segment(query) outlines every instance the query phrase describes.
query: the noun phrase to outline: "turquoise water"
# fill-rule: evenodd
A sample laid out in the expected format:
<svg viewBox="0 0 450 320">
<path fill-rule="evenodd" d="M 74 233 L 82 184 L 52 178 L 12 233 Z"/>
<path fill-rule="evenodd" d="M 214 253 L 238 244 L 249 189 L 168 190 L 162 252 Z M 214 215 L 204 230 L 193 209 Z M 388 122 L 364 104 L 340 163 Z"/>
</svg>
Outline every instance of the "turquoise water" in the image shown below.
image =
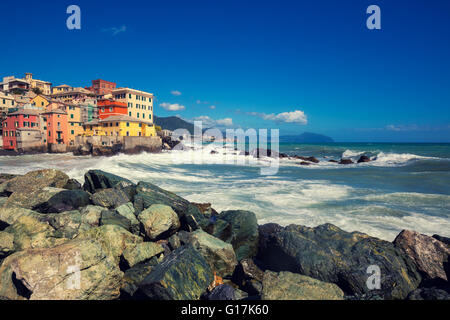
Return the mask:
<svg viewBox="0 0 450 320">
<path fill-rule="evenodd" d="M 246 157 L 231 149 L 225 149 L 216 143 L 194 150 L 167 152 L 159 154 L 119 155 L 112 157 L 75 157 L 69 154 L 30 155 L 15 157 L 0 157 L 0 172 L 23 173 L 35 169 L 52 167 L 61 169 L 73 177 L 81 180 L 85 171 L 94 168 L 105 170 L 128 178 L 134 181 L 148 181 L 175 192 L 191 201 L 211 203 L 216 210 L 243 209 L 254 211 L 260 223 L 275 222 L 285 225 L 294 223 L 312 226 L 327 222 L 332 223 L 348 231 L 356 230 L 390 240 L 403 229 L 413 229 L 429 235 L 436 233 L 450 237 L 450 144 L 407 144 L 351 143 L 309 144 L 280 144 L 280 152 L 308 156 L 314 156 L 321 160 L 318 165 L 300 166 L 297 160 L 279 160 L 277 173 L 269 176 L 261 175 L 261 169 L 271 162 Z M 368 163 L 348 165 L 339 165 L 327 161 L 331 159 L 350 158 L 356 161 L 362 153 L 374 159 Z M 211 154 L 211 150 L 216 150 L 218 154 Z"/>
</svg>

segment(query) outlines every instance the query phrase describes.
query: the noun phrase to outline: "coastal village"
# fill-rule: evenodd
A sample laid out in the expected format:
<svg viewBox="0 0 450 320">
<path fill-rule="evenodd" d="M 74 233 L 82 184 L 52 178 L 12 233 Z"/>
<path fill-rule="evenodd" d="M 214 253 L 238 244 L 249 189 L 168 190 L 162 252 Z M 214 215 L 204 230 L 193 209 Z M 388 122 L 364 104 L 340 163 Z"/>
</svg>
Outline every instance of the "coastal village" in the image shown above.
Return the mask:
<svg viewBox="0 0 450 320">
<path fill-rule="evenodd" d="M 53 86 L 51 82 L 35 79 L 32 73 L 26 73 L 24 78 L 17 78 L 13 76 L 4 77 L 0 85 L 0 131 L 2 138 L 0 142 L 1 149 L 16 153 L 39 152 L 67 152 L 71 151 L 75 154 L 89 154 L 95 151 L 103 153 L 113 150 L 129 152 L 146 150 L 151 151 L 161 149 L 162 141 L 160 137 L 166 132 L 154 125 L 154 94 L 126 87 L 118 87 L 116 83 L 100 79 L 92 80 L 90 87 L 73 87 L 65 84 Z"/>
</svg>

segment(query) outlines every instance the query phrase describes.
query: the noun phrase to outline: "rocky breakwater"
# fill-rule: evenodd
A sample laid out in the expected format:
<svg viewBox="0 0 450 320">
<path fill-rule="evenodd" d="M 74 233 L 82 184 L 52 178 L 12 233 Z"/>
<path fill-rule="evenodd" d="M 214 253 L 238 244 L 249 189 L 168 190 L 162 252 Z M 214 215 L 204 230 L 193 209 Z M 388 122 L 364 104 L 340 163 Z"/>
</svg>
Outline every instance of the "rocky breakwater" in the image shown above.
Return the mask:
<svg viewBox="0 0 450 320">
<path fill-rule="evenodd" d="M 258 226 L 255 213 L 243 210 L 216 211 L 208 204 L 192 203 L 177 195 L 147 182 L 134 183 L 124 178 L 98 170 L 87 171 L 83 185 L 57 170 L 38 170 L 20 176 L 0 174 L 0 299 L 189 299 L 226 300 L 243 299 L 322 299 L 331 300 L 354 299 L 448 299 L 449 247 L 440 236 L 429 237 L 410 231 L 403 231 L 393 243 L 374 238 L 358 232 L 349 233 L 329 224 L 311 228 L 294 225 L 284 227 L 274 224 Z M 368 266 L 378 266 L 380 275 L 380 288 L 368 285 Z"/>
</svg>

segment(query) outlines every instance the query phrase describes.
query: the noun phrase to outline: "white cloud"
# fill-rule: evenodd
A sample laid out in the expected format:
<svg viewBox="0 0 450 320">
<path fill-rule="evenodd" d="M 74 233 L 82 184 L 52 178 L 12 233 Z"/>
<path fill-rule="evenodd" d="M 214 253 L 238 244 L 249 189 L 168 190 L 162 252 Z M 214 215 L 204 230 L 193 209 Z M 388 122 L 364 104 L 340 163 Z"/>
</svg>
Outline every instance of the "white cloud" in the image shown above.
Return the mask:
<svg viewBox="0 0 450 320">
<path fill-rule="evenodd" d="M 173 90 L 172 89 L 171 94 L 175 96 L 180 96 L 182 93 L 180 91 L 176 90 Z"/>
<path fill-rule="evenodd" d="M 209 108 L 214 110 L 215 108 L 216 110 L 216 106 L 215 105 L 211 105 Z"/>
<path fill-rule="evenodd" d="M 179 103 L 172 104 L 165 102 L 161 103 L 160 102 L 160 106 L 164 108 L 166 110 L 170 111 L 174 111 L 185 110 L 185 106 L 178 104 Z"/>
<path fill-rule="evenodd" d="M 116 36 L 118 34 L 126 31 L 127 29 L 128 28 L 124 25 L 118 28 L 118 27 L 105 28 L 101 30 L 103 31 L 101 32 L 108 32 L 112 34 L 112 36 Z"/>
<path fill-rule="evenodd" d="M 233 123 L 232 118 L 217 119 L 217 120 L 210 118 L 209 116 L 203 115 L 204 116 L 199 116 L 194 118 L 193 120 L 196 121 L 202 121 L 202 126 L 205 127 L 228 127 L 233 125 Z"/>
<path fill-rule="evenodd" d="M 272 114 L 259 113 L 255 112 L 250 112 L 247 114 L 260 117 L 264 119 L 265 120 L 270 120 L 280 122 L 291 123 L 295 123 L 303 125 L 307 125 L 307 117 L 306 115 L 303 111 L 297 110 L 289 112 L 285 112 L 277 114 L 272 113 Z"/>
</svg>

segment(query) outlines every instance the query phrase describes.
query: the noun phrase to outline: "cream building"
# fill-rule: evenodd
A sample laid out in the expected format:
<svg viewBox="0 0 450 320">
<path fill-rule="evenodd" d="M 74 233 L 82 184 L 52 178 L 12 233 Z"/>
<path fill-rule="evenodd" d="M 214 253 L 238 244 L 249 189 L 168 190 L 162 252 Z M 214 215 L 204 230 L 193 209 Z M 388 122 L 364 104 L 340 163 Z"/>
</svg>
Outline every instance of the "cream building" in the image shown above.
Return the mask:
<svg viewBox="0 0 450 320">
<path fill-rule="evenodd" d="M 128 107 L 128 116 L 144 121 L 153 123 L 153 104 L 154 94 L 146 92 L 128 88 L 119 88 L 112 91 L 112 98 L 118 101 L 126 103 Z"/>
<path fill-rule="evenodd" d="M 14 96 L 0 91 L 0 115 L 8 113 L 8 109 L 10 108 L 14 108 L 16 105 Z"/>
</svg>

